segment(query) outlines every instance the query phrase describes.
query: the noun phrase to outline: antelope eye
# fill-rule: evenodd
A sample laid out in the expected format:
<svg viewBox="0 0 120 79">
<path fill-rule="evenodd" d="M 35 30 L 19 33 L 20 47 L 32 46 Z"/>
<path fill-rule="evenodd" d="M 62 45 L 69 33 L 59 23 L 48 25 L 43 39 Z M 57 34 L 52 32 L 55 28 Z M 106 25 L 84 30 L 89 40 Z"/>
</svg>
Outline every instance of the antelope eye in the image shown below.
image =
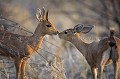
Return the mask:
<svg viewBox="0 0 120 79">
<path fill-rule="evenodd" d="M 67 34 L 66 30 L 64 33 Z"/>
<path fill-rule="evenodd" d="M 47 27 L 51 27 L 51 25 L 46 25 Z"/>
</svg>

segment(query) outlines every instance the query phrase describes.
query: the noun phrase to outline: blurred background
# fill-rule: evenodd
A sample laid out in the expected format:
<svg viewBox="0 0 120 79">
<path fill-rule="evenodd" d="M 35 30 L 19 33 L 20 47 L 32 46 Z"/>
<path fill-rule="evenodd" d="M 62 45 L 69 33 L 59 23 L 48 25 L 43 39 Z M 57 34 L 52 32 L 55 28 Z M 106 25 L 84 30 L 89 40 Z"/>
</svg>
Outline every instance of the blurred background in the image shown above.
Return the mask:
<svg viewBox="0 0 120 79">
<path fill-rule="evenodd" d="M 81 39 L 85 42 L 89 43 L 93 41 L 97 41 L 102 38 L 109 35 L 109 32 L 110 28 L 115 28 L 116 34 L 119 38 L 120 32 L 120 0 L 0 0 L 0 16 L 7 18 L 20 24 L 32 32 L 36 29 L 38 22 L 35 18 L 35 13 L 38 7 L 39 8 L 45 7 L 48 11 L 49 9 L 49 19 L 60 32 L 64 30 L 69 28 L 73 28 L 76 24 L 80 23 L 81 24 L 91 24 L 95 26 L 92 30 L 92 31 L 87 34 L 82 34 Z M 27 63 L 26 76 L 29 79 L 92 79 L 91 76 L 90 68 L 85 59 L 82 55 L 72 44 L 68 42 L 58 38 L 58 36 L 45 36 L 45 38 L 42 44 L 42 47 L 38 50 L 39 54 L 37 53 L 33 54 L 32 59 L 31 57 Z M 15 79 L 15 68 L 13 63 L 14 62 L 8 59 L 9 58 L 0 57 L 0 79 Z M 103 79 L 113 79 L 113 69 L 112 65 L 107 65 L 104 70 Z M 48 65 L 48 64 L 52 64 L 53 66 Z"/>
</svg>

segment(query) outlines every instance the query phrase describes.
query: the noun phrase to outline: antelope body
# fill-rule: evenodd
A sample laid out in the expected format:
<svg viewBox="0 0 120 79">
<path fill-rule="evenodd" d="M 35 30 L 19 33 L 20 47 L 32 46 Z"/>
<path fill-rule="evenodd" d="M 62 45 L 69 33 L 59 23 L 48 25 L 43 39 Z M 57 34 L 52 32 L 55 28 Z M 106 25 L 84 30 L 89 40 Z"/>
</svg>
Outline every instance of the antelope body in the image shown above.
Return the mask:
<svg viewBox="0 0 120 79">
<path fill-rule="evenodd" d="M 39 22 L 37 27 L 34 33 L 34 35 L 30 36 L 24 36 L 20 35 L 7 32 L 3 33 L 5 34 L 3 40 L 1 41 L 0 42 L 2 45 L 0 47 L 0 54 L 1 56 L 10 57 L 14 60 L 14 62 L 16 69 L 16 75 L 17 79 L 25 79 L 25 70 L 27 59 L 25 58 L 31 57 L 34 51 L 38 49 L 40 47 L 44 37 L 46 34 L 51 35 L 55 35 L 59 32 L 56 29 L 48 19 L 48 10 L 46 13 L 44 8 L 42 8 L 42 10 L 38 9 L 36 13 L 36 18 Z M 11 47 L 12 46 L 11 48 L 15 49 L 11 52 L 8 50 L 6 50 L 7 45 L 8 41 Z M 23 50 L 22 52 L 19 48 L 23 49 Z M 5 43 L 6 47 L 4 45 Z M 16 50 L 15 52 L 13 51 Z M 21 78 L 20 76 L 21 73 Z M 25 42 L 22 42 L 23 41 Z M 17 51 L 19 52 L 16 52 Z"/>
<path fill-rule="evenodd" d="M 97 79 L 97 69 L 99 72 L 99 79 L 102 79 L 102 75 L 103 71 L 105 65 L 111 63 L 109 62 L 110 60 L 110 48 L 109 43 L 110 41 L 108 37 L 105 38 L 100 40 L 101 41 L 96 42 L 88 43 L 90 44 L 83 42 L 80 38 L 80 34 L 83 33 L 87 33 L 94 27 L 91 25 L 83 25 L 79 24 L 77 25 L 73 28 L 65 30 L 62 32 L 61 32 L 58 34 L 60 38 L 66 40 L 70 42 L 80 51 L 87 61 L 91 68 L 92 73 L 93 77 L 93 79 Z"/>
</svg>

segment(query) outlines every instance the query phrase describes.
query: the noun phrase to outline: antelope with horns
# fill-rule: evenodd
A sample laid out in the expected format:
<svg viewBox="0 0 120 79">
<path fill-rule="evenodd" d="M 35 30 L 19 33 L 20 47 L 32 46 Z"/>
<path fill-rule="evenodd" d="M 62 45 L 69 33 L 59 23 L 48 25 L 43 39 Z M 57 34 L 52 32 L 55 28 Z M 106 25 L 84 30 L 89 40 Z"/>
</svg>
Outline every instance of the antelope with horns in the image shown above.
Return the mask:
<svg viewBox="0 0 120 79">
<path fill-rule="evenodd" d="M 102 79 L 102 75 L 105 64 L 106 65 L 110 63 L 110 54 L 109 37 L 104 38 L 97 42 L 93 42 L 88 44 L 88 43 L 83 42 L 80 38 L 80 34 L 83 33 L 84 33 L 84 34 L 89 32 L 94 26 L 90 25 L 85 25 L 79 24 L 77 25 L 73 28 L 65 30 L 62 32 L 61 32 L 58 34 L 60 38 L 66 40 L 70 42 L 80 51 L 87 61 L 91 68 L 91 72 L 92 72 L 93 79 L 97 79 L 97 69 L 99 72 L 99 79 Z"/>
<path fill-rule="evenodd" d="M 110 54 L 110 58 L 112 59 L 114 68 L 114 79 L 118 79 L 118 73 L 120 65 L 120 39 L 113 35 L 115 34 L 114 30 L 111 30 L 110 41 L 109 46 L 110 44 L 111 49 Z"/>
<path fill-rule="evenodd" d="M 36 14 L 36 18 L 39 22 L 37 27 L 33 35 L 31 36 L 24 36 L 20 35 L 7 32 L 4 35 L 10 36 L 9 40 L 6 36 L 4 36 L 3 43 L 8 43 L 9 41 L 9 45 L 10 43 L 12 47 L 13 46 L 18 49 L 19 49 L 20 46 L 22 46 L 25 55 L 21 55 L 21 51 L 18 51 L 19 55 L 19 57 L 17 57 L 12 54 L 5 48 L 1 46 L 0 47 L 0 54 L 1 56 L 10 57 L 14 60 L 14 62 L 16 69 L 16 75 L 17 79 L 21 79 L 19 78 L 25 79 L 25 70 L 27 59 L 26 60 L 25 56 L 27 57 L 31 57 L 33 53 L 36 50 L 40 47 L 44 37 L 46 34 L 50 35 L 54 35 L 58 34 L 58 31 L 56 29 L 48 19 L 48 11 L 46 12 L 45 8 L 42 8 L 42 10 L 38 9 L 37 8 Z M 27 43 L 21 43 L 21 41 L 26 41 L 27 39 Z M 21 38 L 20 39 L 20 40 L 17 39 L 16 36 Z M 21 77 L 20 75 L 21 73 Z"/>
</svg>

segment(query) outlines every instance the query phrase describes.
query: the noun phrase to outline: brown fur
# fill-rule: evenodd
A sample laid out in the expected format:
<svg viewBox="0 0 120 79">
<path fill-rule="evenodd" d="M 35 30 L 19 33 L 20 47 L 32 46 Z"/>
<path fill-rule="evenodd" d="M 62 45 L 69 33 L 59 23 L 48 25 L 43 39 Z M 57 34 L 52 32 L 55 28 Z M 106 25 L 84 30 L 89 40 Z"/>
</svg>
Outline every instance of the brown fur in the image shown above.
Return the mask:
<svg viewBox="0 0 120 79">
<path fill-rule="evenodd" d="M 45 18 L 45 12 L 43 16 L 42 14 L 42 18 L 36 17 L 39 21 L 39 23 L 35 31 L 33 36 L 24 36 L 11 33 L 3 31 L 0 32 L 1 36 L 0 34 L 1 38 L 0 37 L 1 44 L 2 44 L 0 47 L 0 54 L 1 56 L 10 57 L 14 59 L 14 61 L 16 69 L 16 75 L 17 79 L 20 79 L 20 75 L 21 73 L 21 78 L 24 79 L 25 79 L 25 70 L 27 59 L 24 58 L 27 57 L 25 58 L 30 57 L 31 57 L 34 51 L 34 50 L 38 50 L 39 46 L 40 47 L 44 37 L 46 34 L 51 35 L 56 35 L 58 32 L 55 27 L 54 27 L 50 21 L 48 21 L 48 18 Z M 19 52 L 9 52 L 9 50 L 3 46 L 2 46 L 3 45 L 6 45 L 6 47 L 8 42 L 10 46 L 13 50 L 17 51 Z M 52 27 L 47 27 L 47 25 L 49 25 Z M 21 48 L 24 51 L 22 52 L 21 53 Z M 21 38 L 21 40 L 17 39 L 20 38 Z M 45 11 L 44 8 L 43 11 Z M 16 54 L 19 53 L 19 55 Z"/>
<path fill-rule="evenodd" d="M 62 39 L 66 40 L 70 42 L 74 45 L 75 45 L 76 48 L 80 51 L 87 61 L 91 68 L 92 73 L 93 77 L 93 79 L 97 79 L 97 75 L 96 71 L 97 73 L 97 69 L 98 67 L 99 74 L 99 78 L 102 79 L 102 75 L 103 71 L 105 65 L 109 63 L 110 59 L 109 56 L 110 58 L 110 52 L 109 41 L 110 41 L 108 37 L 104 38 L 97 42 L 93 42 L 88 44 L 88 43 L 83 42 L 80 38 L 80 33 L 82 32 L 76 33 L 78 32 L 74 32 L 74 29 L 68 29 L 64 31 L 60 33 L 59 32 L 59 37 Z M 118 43 L 118 38 L 117 37 L 115 38 Z M 67 32 L 67 34 L 64 33 Z M 117 42 L 118 46 L 120 45 L 118 44 Z M 119 46 L 118 48 L 119 51 Z M 81 29 L 80 31 L 82 31 Z"/>
<path fill-rule="evenodd" d="M 115 46 L 112 46 L 111 49 L 112 49 L 111 54 L 111 58 L 113 62 L 114 70 L 114 79 L 118 79 L 118 73 L 120 65 L 120 39 L 114 36 L 113 37 L 112 42 L 116 43 L 115 44 Z"/>
</svg>

